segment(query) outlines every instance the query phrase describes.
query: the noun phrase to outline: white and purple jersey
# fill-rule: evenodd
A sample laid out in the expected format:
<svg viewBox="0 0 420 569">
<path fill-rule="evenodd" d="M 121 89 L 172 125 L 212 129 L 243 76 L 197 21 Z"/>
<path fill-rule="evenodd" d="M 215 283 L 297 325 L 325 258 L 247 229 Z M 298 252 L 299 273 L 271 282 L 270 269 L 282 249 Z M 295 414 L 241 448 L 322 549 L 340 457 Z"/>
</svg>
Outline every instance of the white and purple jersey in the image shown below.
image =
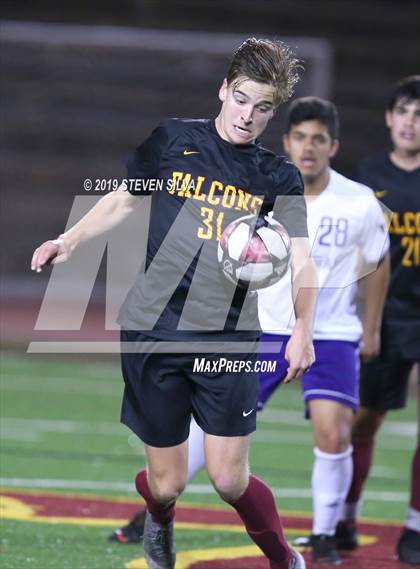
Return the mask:
<svg viewBox="0 0 420 569">
<path fill-rule="evenodd" d="M 329 183 L 324 191 L 313 200 L 307 200 L 308 226 L 311 253 L 316 266 L 320 288 L 314 328 L 314 342 L 316 361 L 309 372 L 305 374 L 302 383 L 303 396 L 306 403 L 312 399 L 328 399 L 337 401 L 355 410 L 358 405 L 358 385 L 359 369 L 358 346 L 362 331 L 362 323 L 357 308 L 358 281 L 363 274 L 368 274 L 360 268 L 368 265 L 372 271 L 389 249 L 389 239 L 382 210 L 373 193 L 369 188 L 353 181 L 331 170 Z M 291 271 L 281 281 L 271 287 L 258 291 L 259 317 L 264 334 L 260 338 L 260 360 L 277 360 L 276 373 L 261 373 L 259 403 L 261 409 L 286 375 L 288 364 L 284 357 L 286 344 L 292 332 L 295 321 L 291 290 Z M 283 345 L 278 354 L 266 353 L 265 342 L 272 342 L 277 339 Z"/>
<path fill-rule="evenodd" d="M 347 178 L 333 170 L 330 170 L 330 180 L 324 191 L 313 200 L 307 200 L 308 226 L 311 254 L 317 269 L 319 285 L 319 292 L 314 331 L 314 339 L 359 341 L 362 331 L 362 323 L 356 307 L 357 287 L 363 263 L 373 268 L 384 256 L 389 248 L 389 239 L 383 214 L 372 190 Z M 295 321 L 294 310 L 291 292 L 291 271 L 287 275 L 273 286 L 258 291 L 259 320 L 263 331 L 272 334 L 291 334 Z"/>
</svg>

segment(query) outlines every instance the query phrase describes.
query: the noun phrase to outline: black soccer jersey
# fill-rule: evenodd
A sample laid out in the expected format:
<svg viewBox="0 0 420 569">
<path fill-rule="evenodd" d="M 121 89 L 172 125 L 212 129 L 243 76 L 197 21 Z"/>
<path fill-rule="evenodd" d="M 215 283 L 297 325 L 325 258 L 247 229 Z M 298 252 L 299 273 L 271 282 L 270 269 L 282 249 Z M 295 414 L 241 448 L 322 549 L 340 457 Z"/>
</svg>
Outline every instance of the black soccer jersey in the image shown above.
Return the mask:
<svg viewBox="0 0 420 569">
<path fill-rule="evenodd" d="M 230 222 L 244 215 L 265 214 L 272 210 L 275 216 L 286 228 L 291 236 L 307 236 L 306 209 L 303 197 L 303 184 L 298 170 L 287 160 L 272 153 L 259 144 L 234 145 L 220 138 L 213 120 L 170 119 L 162 123 L 143 144 L 138 147 L 127 163 L 130 192 L 137 195 L 152 194 L 152 202 L 145 271 L 140 273 L 120 312 L 119 322 L 125 328 L 144 331 L 149 336 L 166 339 L 179 338 L 182 330 L 182 337 L 223 333 L 224 339 L 242 339 L 255 338 L 258 328 L 256 295 L 246 295 L 229 286 L 221 274 L 217 262 L 217 245 L 223 231 Z M 238 336 L 237 332 L 232 336 L 235 330 L 244 331 Z M 158 180 L 152 186 L 150 180 Z"/>
<path fill-rule="evenodd" d="M 387 152 L 360 162 L 359 168 L 359 180 L 373 188 L 378 199 L 382 202 L 393 212 L 391 217 L 389 230 L 391 243 L 391 281 L 385 307 L 385 314 L 392 319 L 411 321 L 414 327 L 413 320 L 420 321 L 420 168 L 410 172 L 401 169 L 392 163 Z"/>
</svg>

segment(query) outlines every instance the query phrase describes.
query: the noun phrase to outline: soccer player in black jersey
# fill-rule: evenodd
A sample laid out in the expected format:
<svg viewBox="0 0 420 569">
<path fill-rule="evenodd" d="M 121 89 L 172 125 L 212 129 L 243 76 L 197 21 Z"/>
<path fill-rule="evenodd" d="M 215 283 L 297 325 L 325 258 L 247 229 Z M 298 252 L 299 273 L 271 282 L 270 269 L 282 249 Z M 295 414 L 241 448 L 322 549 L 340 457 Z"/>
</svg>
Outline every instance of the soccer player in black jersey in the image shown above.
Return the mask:
<svg viewBox="0 0 420 569">
<path fill-rule="evenodd" d="M 285 352 L 289 365 L 286 382 L 301 376 L 313 363 L 312 327 L 316 298 L 316 275 L 309 255 L 303 187 L 300 175 L 291 163 L 263 148 L 257 140 L 274 114 L 276 106 L 289 98 L 297 78 L 297 61 L 285 45 L 267 40 L 249 39 L 239 47 L 219 91 L 221 111 L 215 120 L 165 120 L 128 160 L 128 184 L 102 199 L 82 220 L 56 240 L 45 242 L 34 252 L 32 269 L 39 272 L 47 263 L 64 261 L 82 243 L 122 222 L 148 192 L 153 194 L 145 273 L 141 273 L 121 309 L 119 320 L 122 326 L 122 363 L 125 385 L 122 419 L 145 443 L 148 468 L 137 475 L 136 488 L 146 501 L 147 509 L 144 537 L 145 556 L 150 569 L 174 569 L 175 553 L 172 534 L 176 499 L 185 487 L 187 472 L 187 442 L 191 413 L 205 433 L 206 462 L 210 479 L 221 498 L 233 506 L 241 517 L 250 536 L 268 558 L 271 569 L 301 569 L 305 567 L 303 557 L 287 545 L 271 491 L 261 480 L 249 474 L 248 460 L 249 434 L 255 430 L 258 389 L 258 373 L 193 373 L 193 361 L 202 345 L 216 340 L 223 347 L 202 355 L 217 362 L 221 355 L 232 359 L 235 355 L 225 353 L 226 342 L 255 342 L 258 337 L 257 301 L 254 295 L 227 287 L 221 279 L 216 260 L 217 243 L 224 228 L 233 220 L 246 214 L 271 212 L 284 224 L 292 239 L 293 288 L 296 294 L 296 325 Z M 147 184 L 136 184 L 152 179 L 163 181 L 163 191 L 152 192 Z M 188 342 L 198 342 L 195 354 L 186 348 Z M 256 358 L 256 351 L 239 357 L 249 359 Z"/>
<path fill-rule="evenodd" d="M 353 481 L 348 496 L 343 518 L 337 529 L 338 544 L 348 549 L 357 548 L 357 535 L 355 523 L 361 502 L 362 489 L 371 467 L 376 434 L 389 410 L 403 408 L 406 401 L 409 375 L 416 362 L 420 362 L 420 75 L 406 78 L 399 82 L 391 96 L 385 116 L 393 147 L 387 151 L 361 162 L 359 169 L 359 180 L 374 189 L 378 198 L 393 211 L 389 229 L 391 242 L 391 281 L 385 306 L 382 330 L 377 332 L 378 342 L 380 332 L 382 337 L 380 357 L 362 366 L 360 394 L 361 406 L 356 415 L 352 435 L 354 467 Z M 420 446 L 417 446 L 412 465 L 411 500 L 405 526 L 397 547 L 399 559 L 411 564 L 420 564 Z"/>
</svg>

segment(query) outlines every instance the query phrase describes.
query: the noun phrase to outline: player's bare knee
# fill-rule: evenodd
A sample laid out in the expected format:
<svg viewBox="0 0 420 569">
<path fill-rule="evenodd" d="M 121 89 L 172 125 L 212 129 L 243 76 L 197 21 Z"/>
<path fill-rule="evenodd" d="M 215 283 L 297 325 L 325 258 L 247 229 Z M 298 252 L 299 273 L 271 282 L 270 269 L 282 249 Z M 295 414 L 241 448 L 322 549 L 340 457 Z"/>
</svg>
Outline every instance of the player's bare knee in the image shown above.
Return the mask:
<svg viewBox="0 0 420 569">
<path fill-rule="evenodd" d="M 350 422 L 344 421 L 327 421 L 321 424 L 317 424 L 314 428 L 315 440 L 316 446 L 322 451 L 327 453 L 336 454 L 344 452 L 351 445 L 351 427 Z"/>
<path fill-rule="evenodd" d="M 329 444 L 319 446 L 320 450 L 326 453 L 331 454 L 340 454 L 344 452 L 349 448 L 349 444 L 341 441 L 330 441 Z"/>
<path fill-rule="evenodd" d="M 179 496 L 182 492 L 184 488 L 178 487 L 179 488 L 161 487 L 159 486 L 153 490 L 153 493 L 155 500 L 162 504 L 170 504 L 174 502 Z"/>
<path fill-rule="evenodd" d="M 186 485 L 186 480 L 179 478 L 161 478 L 163 477 L 150 480 L 150 484 L 153 496 L 160 503 L 165 504 L 169 504 L 174 502 L 183 491 Z"/>
<path fill-rule="evenodd" d="M 248 476 L 238 476 L 238 473 L 233 472 L 223 472 L 223 471 L 209 477 L 216 491 L 223 500 L 229 503 L 236 502 L 246 489 L 248 482 Z"/>
<path fill-rule="evenodd" d="M 352 440 L 356 443 L 368 440 L 375 436 L 376 433 L 379 429 L 385 417 L 385 412 L 375 410 L 362 407 L 360 407 L 355 416 L 352 428 Z"/>
<path fill-rule="evenodd" d="M 326 453 L 334 454 L 338 454 L 344 452 L 350 445 L 350 433 L 346 434 L 341 432 L 337 429 L 335 430 L 331 429 L 330 431 L 325 431 L 318 439 L 318 448 L 322 451 Z"/>
</svg>

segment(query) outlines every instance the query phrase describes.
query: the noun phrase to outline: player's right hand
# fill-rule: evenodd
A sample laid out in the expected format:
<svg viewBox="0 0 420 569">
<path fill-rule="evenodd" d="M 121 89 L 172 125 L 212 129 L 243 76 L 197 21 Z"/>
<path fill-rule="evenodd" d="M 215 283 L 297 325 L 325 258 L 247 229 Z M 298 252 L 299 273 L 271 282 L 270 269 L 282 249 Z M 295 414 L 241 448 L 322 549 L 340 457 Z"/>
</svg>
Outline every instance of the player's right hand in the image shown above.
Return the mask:
<svg viewBox="0 0 420 569">
<path fill-rule="evenodd" d="M 36 271 L 38 274 L 46 266 L 67 261 L 70 255 L 70 252 L 63 239 L 54 240 L 46 241 L 34 251 L 31 262 L 31 270 Z"/>
<path fill-rule="evenodd" d="M 288 383 L 295 379 L 299 379 L 308 371 L 315 361 L 315 355 L 312 338 L 312 335 L 307 328 L 300 326 L 296 323 L 294 330 L 286 346 L 285 354 L 285 358 L 289 365 L 287 369 L 287 374 L 283 380 L 283 383 Z"/>
<path fill-rule="evenodd" d="M 360 343 L 360 357 L 363 363 L 366 363 L 372 360 L 379 355 L 380 351 L 381 342 L 381 338 L 380 329 L 373 330 L 375 331 L 364 330 Z"/>
</svg>

